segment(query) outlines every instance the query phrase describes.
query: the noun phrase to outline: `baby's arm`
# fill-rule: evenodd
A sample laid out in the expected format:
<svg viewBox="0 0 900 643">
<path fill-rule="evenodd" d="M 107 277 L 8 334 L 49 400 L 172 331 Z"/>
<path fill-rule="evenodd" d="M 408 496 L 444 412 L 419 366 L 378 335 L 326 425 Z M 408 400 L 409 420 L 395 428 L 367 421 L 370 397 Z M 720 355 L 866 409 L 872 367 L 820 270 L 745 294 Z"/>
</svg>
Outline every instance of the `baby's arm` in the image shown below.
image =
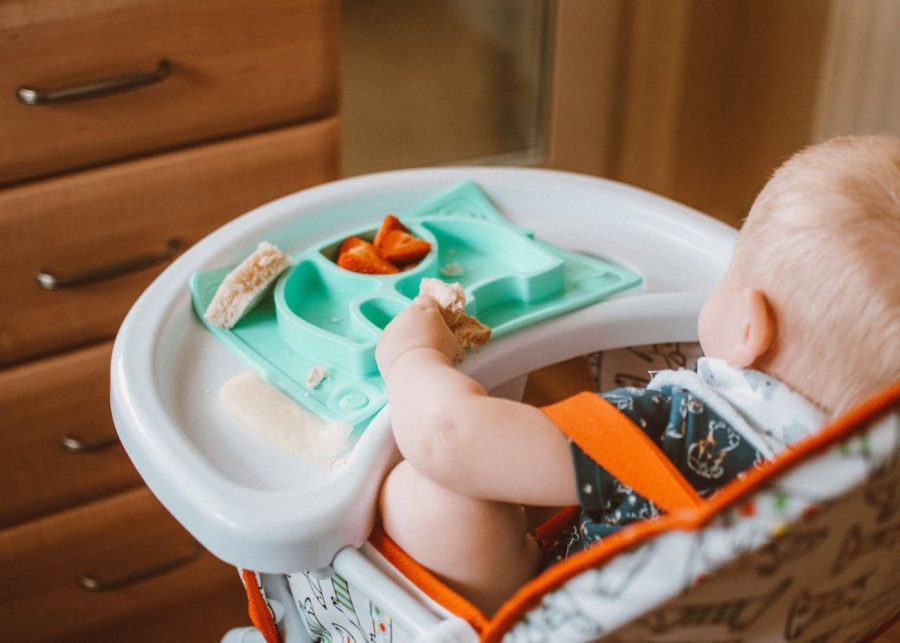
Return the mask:
<svg viewBox="0 0 900 643">
<path fill-rule="evenodd" d="M 452 367 L 452 358 L 456 350 L 456 341 L 443 320 L 435 302 L 430 297 L 417 297 L 412 305 L 387 326 L 376 351 L 379 367 L 385 380 L 391 408 L 392 428 L 401 453 L 418 472 L 454 492 L 474 498 L 529 505 L 563 505 L 578 503 L 568 442 L 544 413 L 529 405 L 489 396 L 480 384 Z"/>
</svg>

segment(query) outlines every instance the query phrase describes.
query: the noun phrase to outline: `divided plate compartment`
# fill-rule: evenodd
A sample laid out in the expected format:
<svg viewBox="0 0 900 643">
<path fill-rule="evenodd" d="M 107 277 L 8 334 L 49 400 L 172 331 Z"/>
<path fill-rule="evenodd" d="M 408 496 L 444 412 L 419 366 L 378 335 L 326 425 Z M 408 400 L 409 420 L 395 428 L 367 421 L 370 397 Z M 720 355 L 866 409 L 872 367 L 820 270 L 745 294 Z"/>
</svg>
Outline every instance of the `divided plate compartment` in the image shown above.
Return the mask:
<svg viewBox="0 0 900 643">
<path fill-rule="evenodd" d="M 375 347 L 384 327 L 418 295 L 421 278 L 430 277 L 461 283 L 467 295 L 467 312 L 491 327 L 493 338 L 601 300 L 638 284 L 641 279 L 636 273 L 596 258 L 567 251 L 532 238 L 531 232 L 507 222 L 477 185 L 467 182 L 399 216 L 411 233 L 430 242 L 433 249 L 416 267 L 391 275 L 360 274 L 343 269 L 335 263 L 340 245 L 350 235 L 373 240 L 381 219 L 366 227 L 348 231 L 291 256 L 292 267 L 280 276 L 272 292 L 230 330 L 208 324 L 202 315 L 230 268 L 194 273 L 190 285 L 194 307 L 199 318 L 219 340 L 254 365 L 268 381 L 315 414 L 351 424 L 359 432 L 386 401 L 383 382 L 374 359 Z M 329 375 L 314 388 L 306 380 L 314 366 L 324 367 Z"/>
</svg>

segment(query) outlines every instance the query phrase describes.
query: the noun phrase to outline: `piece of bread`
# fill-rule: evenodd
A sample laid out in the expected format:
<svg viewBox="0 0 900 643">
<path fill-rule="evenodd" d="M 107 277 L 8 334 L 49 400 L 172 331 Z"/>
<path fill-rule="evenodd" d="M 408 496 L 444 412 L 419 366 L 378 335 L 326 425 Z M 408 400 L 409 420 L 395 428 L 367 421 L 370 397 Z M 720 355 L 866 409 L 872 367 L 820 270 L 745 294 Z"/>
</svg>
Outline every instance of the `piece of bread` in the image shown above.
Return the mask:
<svg viewBox="0 0 900 643">
<path fill-rule="evenodd" d="M 463 314 L 451 328 L 456 338 L 460 348 L 460 352 L 458 355 L 460 362 L 466 350 L 475 350 L 487 343 L 491 337 L 491 329 L 472 316 Z"/>
<path fill-rule="evenodd" d="M 426 295 L 433 298 L 437 303 L 445 322 L 454 334 L 457 341 L 457 352 L 454 361 L 458 363 L 463 361 L 467 350 L 476 350 L 488 342 L 491 337 L 491 329 L 472 316 L 465 313 L 465 293 L 460 283 L 447 283 L 435 278 L 423 278 L 420 283 L 420 295 Z"/>
<path fill-rule="evenodd" d="M 211 323 L 222 328 L 230 329 L 250 310 L 259 302 L 266 290 L 282 271 L 290 265 L 289 257 L 272 244 L 262 241 L 256 250 L 227 275 L 220 285 L 203 316 Z"/>
<path fill-rule="evenodd" d="M 429 296 L 437 302 L 446 323 L 451 327 L 465 312 L 465 294 L 463 288 L 458 282 L 448 283 L 437 278 L 421 278 L 419 294 Z"/>
<path fill-rule="evenodd" d="M 352 427 L 347 423 L 324 418 L 306 409 L 268 382 L 254 369 L 239 374 L 222 385 L 219 392 L 219 400 L 226 412 L 241 426 L 255 433 L 268 442 L 290 453 L 302 456 L 323 464 L 330 463 L 347 451 Z"/>
</svg>

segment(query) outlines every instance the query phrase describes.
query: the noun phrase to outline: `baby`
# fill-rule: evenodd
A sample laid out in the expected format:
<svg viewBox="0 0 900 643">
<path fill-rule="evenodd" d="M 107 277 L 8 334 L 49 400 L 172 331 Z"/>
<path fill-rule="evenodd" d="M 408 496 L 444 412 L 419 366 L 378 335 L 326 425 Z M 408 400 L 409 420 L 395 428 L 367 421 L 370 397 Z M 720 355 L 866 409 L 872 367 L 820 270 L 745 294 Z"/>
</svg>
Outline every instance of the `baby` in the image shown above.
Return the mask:
<svg viewBox="0 0 900 643">
<path fill-rule="evenodd" d="M 742 229 L 727 272 L 700 312 L 698 331 L 704 355 L 696 370 L 663 371 L 655 375 L 646 389 L 622 389 L 601 395 L 647 434 L 701 496 L 706 497 L 756 463 L 768 459 L 821 426 L 829 418 L 900 377 L 900 139 L 889 137 L 838 138 L 801 151 L 779 168 L 757 198 Z M 380 515 L 384 529 L 404 550 L 489 615 L 538 571 L 547 558 L 527 531 L 523 506 L 581 505 L 581 519 L 568 540 L 550 554 L 551 560 L 585 548 L 630 521 L 660 514 L 659 508 L 620 483 L 567 438 L 544 411 L 522 403 L 489 397 L 481 385 L 452 367 L 457 346 L 433 299 L 420 296 L 387 326 L 375 354 L 387 387 L 394 437 L 405 459 L 388 475 L 380 495 Z"/>
</svg>

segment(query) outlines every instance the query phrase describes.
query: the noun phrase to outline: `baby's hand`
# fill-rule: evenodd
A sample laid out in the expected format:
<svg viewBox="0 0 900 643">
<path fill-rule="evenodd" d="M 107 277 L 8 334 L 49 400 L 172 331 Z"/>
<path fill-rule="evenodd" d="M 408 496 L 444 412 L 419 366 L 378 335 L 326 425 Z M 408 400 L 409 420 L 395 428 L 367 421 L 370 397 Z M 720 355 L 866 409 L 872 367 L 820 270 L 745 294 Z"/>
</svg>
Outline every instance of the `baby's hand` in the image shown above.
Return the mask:
<svg viewBox="0 0 900 643">
<path fill-rule="evenodd" d="M 393 363 L 401 356 L 410 351 L 421 348 L 428 348 L 438 351 L 452 361 L 457 351 L 457 343 L 454 335 L 445 322 L 434 299 L 430 297 L 420 295 L 414 299 L 411 305 L 397 316 L 387 325 L 377 346 L 375 356 L 382 375 L 386 376 Z"/>
</svg>

